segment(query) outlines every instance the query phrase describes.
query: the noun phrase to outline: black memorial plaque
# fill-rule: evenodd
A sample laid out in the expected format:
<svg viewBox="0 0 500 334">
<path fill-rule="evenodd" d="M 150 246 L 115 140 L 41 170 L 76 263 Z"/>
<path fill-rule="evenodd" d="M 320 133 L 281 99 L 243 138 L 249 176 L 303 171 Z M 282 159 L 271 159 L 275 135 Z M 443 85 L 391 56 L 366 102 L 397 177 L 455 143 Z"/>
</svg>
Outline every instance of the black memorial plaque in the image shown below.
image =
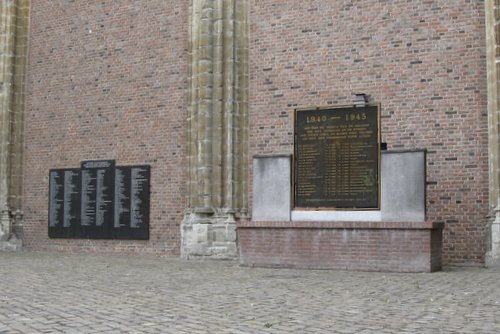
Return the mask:
<svg viewBox="0 0 500 334">
<path fill-rule="evenodd" d="M 82 238 L 105 239 L 138 239 L 145 240 L 149 239 L 150 181 L 151 167 L 146 165 L 140 166 L 115 166 L 115 160 L 83 161 L 80 169 L 53 169 L 49 171 L 49 202 L 48 233 L 50 238 Z"/>
<path fill-rule="evenodd" d="M 99 161 L 84 161 L 81 165 L 81 233 L 80 237 L 89 238 L 110 238 L 114 219 L 114 182 L 115 164 L 114 160 L 101 160 Z"/>
<path fill-rule="evenodd" d="M 78 237 L 80 214 L 80 169 L 54 169 L 49 171 L 49 237 Z"/>
<path fill-rule="evenodd" d="M 356 107 L 349 106 L 318 109 L 299 109 L 295 110 L 294 177 L 294 207 L 306 209 L 379 209 L 379 179 L 380 134 L 379 129 L 379 106 Z"/>
<path fill-rule="evenodd" d="M 122 166 L 116 167 L 115 176 L 115 192 L 113 237 L 121 239 L 140 239 L 145 240 L 149 239 L 149 220 L 150 198 L 150 166 Z"/>
</svg>

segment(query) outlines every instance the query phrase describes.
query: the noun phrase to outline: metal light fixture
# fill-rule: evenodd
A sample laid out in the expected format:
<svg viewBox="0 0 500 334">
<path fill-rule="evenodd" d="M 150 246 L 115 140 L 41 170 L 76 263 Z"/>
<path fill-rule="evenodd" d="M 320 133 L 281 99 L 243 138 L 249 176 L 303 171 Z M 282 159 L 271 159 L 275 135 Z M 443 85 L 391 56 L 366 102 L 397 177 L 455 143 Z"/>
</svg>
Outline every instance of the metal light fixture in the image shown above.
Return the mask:
<svg viewBox="0 0 500 334">
<path fill-rule="evenodd" d="M 368 98 L 366 94 L 362 93 L 355 93 L 356 99 L 354 103 L 355 106 L 358 107 L 365 107 L 368 101 Z"/>
</svg>

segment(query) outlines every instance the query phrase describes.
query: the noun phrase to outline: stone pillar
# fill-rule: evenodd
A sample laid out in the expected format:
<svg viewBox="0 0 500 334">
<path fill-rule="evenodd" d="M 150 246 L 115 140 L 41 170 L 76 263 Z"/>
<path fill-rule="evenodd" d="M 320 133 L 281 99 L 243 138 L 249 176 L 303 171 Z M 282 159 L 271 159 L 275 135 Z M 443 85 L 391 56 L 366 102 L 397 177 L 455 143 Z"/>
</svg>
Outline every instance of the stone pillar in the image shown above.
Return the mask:
<svg viewBox="0 0 500 334">
<path fill-rule="evenodd" d="M 499 199 L 500 195 L 500 139 L 499 135 L 500 115 L 500 81 L 500 2 L 493 0 L 485 0 L 487 58 L 488 107 L 489 161 L 489 199 L 491 224 L 489 248 L 486 259 L 488 264 L 497 263 L 500 261 L 500 203 Z"/>
<path fill-rule="evenodd" d="M 30 0 L 0 0 L 0 131 L 0 250 L 11 249 L 19 249 L 20 242 L 13 233 L 22 223 L 21 199 L 22 195 L 22 171 L 23 119 L 26 63 L 27 54 Z"/>
<path fill-rule="evenodd" d="M 12 83 L 13 73 L 15 38 L 16 10 L 15 1 L 2 1 L 2 5 L 0 8 L 0 241 L 5 241 L 10 237 L 11 233 L 10 210 L 9 206 L 10 170 L 10 159 L 11 109 Z"/>
<path fill-rule="evenodd" d="M 237 257 L 235 221 L 247 216 L 247 175 L 248 81 L 248 0 L 190 0 L 189 31 L 189 69 L 188 134 L 187 138 L 188 156 L 188 188 L 187 199 L 188 205 L 182 225 L 182 239 L 181 252 L 183 257 L 204 256 L 219 258 L 233 258 Z"/>
</svg>

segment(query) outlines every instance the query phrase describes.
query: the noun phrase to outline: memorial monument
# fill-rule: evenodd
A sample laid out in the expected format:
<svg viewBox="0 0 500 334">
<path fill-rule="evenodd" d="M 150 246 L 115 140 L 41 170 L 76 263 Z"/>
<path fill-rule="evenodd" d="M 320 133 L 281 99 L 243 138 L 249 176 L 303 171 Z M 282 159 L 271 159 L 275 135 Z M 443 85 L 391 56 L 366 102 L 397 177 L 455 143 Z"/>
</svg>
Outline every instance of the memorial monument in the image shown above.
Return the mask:
<svg viewBox="0 0 500 334">
<path fill-rule="evenodd" d="M 114 160 L 102 160 L 100 161 L 83 161 L 80 169 L 58 169 L 50 171 L 49 180 L 49 211 L 48 232 L 50 238 L 124 239 L 149 240 L 150 194 L 150 166 L 116 166 Z"/>
<path fill-rule="evenodd" d="M 380 209 L 380 203 L 380 165 L 380 150 L 379 111 L 379 106 L 348 107 L 301 109 L 295 110 L 294 191 L 294 207 L 310 209 Z"/>
</svg>

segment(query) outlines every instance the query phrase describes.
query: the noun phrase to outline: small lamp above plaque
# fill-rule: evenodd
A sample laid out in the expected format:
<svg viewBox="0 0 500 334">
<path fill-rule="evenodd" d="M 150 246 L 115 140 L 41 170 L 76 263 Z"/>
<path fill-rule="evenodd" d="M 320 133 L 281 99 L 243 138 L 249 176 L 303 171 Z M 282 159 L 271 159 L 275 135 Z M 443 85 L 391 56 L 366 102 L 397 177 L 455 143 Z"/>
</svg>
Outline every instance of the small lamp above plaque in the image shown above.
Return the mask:
<svg viewBox="0 0 500 334">
<path fill-rule="evenodd" d="M 356 98 L 354 104 L 357 107 L 365 107 L 368 101 L 368 98 L 366 94 L 362 93 L 357 93 L 355 94 Z"/>
</svg>

